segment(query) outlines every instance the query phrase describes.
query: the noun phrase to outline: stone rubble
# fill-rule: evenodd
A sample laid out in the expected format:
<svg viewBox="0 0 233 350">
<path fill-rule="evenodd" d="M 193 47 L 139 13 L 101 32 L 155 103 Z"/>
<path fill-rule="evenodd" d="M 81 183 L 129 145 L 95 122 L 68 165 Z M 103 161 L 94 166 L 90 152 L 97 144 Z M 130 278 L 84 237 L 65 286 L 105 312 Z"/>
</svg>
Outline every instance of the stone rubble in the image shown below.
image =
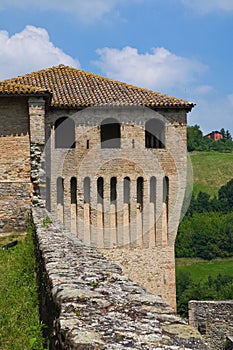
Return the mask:
<svg viewBox="0 0 233 350">
<path fill-rule="evenodd" d="M 119 266 L 109 261 L 99 252 L 94 248 L 84 245 L 77 237 L 64 227 L 43 208 L 35 207 L 31 210 L 35 229 L 35 240 L 37 257 L 40 295 L 40 311 L 42 320 L 48 327 L 48 332 L 53 335 L 51 339 L 51 349 L 58 350 L 92 349 L 111 350 L 118 349 L 189 350 L 209 350 L 198 331 L 187 325 L 186 321 L 177 316 L 172 309 L 159 297 L 148 292 L 143 288 L 123 275 Z M 48 216 L 53 223 L 49 223 Z"/>
</svg>

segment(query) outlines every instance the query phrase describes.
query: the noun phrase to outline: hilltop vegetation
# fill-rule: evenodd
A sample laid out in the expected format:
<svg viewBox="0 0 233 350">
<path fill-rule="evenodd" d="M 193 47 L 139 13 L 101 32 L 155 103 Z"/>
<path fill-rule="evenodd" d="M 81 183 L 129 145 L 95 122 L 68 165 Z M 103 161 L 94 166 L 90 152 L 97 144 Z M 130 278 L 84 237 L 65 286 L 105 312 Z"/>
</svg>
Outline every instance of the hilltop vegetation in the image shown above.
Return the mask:
<svg viewBox="0 0 233 350">
<path fill-rule="evenodd" d="M 195 152 L 197 151 L 189 153 L 192 162 L 193 172 L 193 193 L 195 197 L 200 191 L 204 192 L 208 194 L 212 197 L 217 196 L 219 188 L 227 183 L 231 179 L 233 178 L 233 152 L 229 153 L 209 152 Z"/>
<path fill-rule="evenodd" d="M 188 145 L 193 168 L 193 177 L 194 181 L 193 194 L 189 209 L 179 227 L 175 248 L 176 253 L 177 303 L 177 307 L 178 313 L 187 318 L 188 312 L 188 301 L 192 299 L 201 300 L 216 300 L 233 299 L 233 274 L 232 270 L 233 248 L 233 143 L 229 131 L 221 130 L 224 134 L 224 138 L 218 141 L 215 141 L 204 138 L 198 126 L 188 127 Z"/>
<path fill-rule="evenodd" d="M 228 300 L 233 298 L 233 277 L 232 268 L 233 258 L 229 258 L 227 259 L 218 259 L 210 262 L 194 259 L 178 259 L 176 262 L 176 273 L 177 295 L 177 309 L 179 314 L 185 317 L 188 317 L 188 300 Z"/>
<path fill-rule="evenodd" d="M 222 133 L 222 138 L 217 141 L 212 140 L 211 138 L 205 137 L 204 138 L 203 133 L 198 125 L 193 125 L 195 126 L 188 126 L 187 131 L 187 147 L 189 152 L 196 151 L 206 151 L 227 152 L 232 152 L 233 150 L 233 144 L 232 137 L 229 131 L 222 128 L 220 131 L 221 135 Z"/>
</svg>

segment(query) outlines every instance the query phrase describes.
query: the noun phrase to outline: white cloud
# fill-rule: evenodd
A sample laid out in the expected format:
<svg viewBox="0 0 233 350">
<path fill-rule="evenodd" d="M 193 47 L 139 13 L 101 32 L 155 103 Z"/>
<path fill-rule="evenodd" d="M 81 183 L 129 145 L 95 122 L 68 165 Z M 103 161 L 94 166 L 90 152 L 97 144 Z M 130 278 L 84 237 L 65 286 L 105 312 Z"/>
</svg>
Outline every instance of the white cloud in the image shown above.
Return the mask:
<svg viewBox="0 0 233 350">
<path fill-rule="evenodd" d="M 1 49 L 0 54 L 0 65 L 1 69 L 0 74 L 0 79 L 4 79 L 48 67 L 53 65 L 64 64 L 76 67 L 79 67 L 79 62 L 63 52 L 62 50 L 54 46 L 52 42 L 50 41 L 48 33 L 45 29 L 27 25 L 23 31 L 15 34 L 10 37 L 7 31 L 0 31 L 0 45 Z"/>
<path fill-rule="evenodd" d="M 183 3 L 196 11 L 197 11 L 202 14 L 205 14 L 211 12 L 218 11 L 233 12 L 233 1 L 231 0 L 181 0 Z"/>
<path fill-rule="evenodd" d="M 197 124 L 201 126 L 201 130 L 206 134 L 214 130 L 219 130 L 222 128 L 229 129 L 232 134 L 233 130 L 233 123 L 232 114 L 233 108 L 232 110 L 233 104 L 233 94 L 226 96 L 220 96 L 216 93 L 209 96 L 200 97 L 202 96 L 196 96 L 194 100 L 195 100 L 196 106 L 192 111 L 188 118 L 188 124 L 191 125 Z"/>
<path fill-rule="evenodd" d="M 11 6 L 14 6 L 18 8 L 28 9 L 33 7 L 43 11 L 53 10 L 53 11 L 65 13 L 74 15 L 78 17 L 82 22 L 92 22 L 101 19 L 107 14 L 114 10 L 119 4 L 140 2 L 143 1 L 148 1 L 146 0 L 67 0 L 69 1 L 61 0 L 23 0 L 1 0 L 0 9 L 6 9 Z"/>
<path fill-rule="evenodd" d="M 121 50 L 113 48 L 107 48 L 98 49 L 97 53 L 100 57 L 98 61 L 94 62 L 101 70 L 106 75 L 111 78 L 155 90 L 159 90 L 162 91 L 174 88 L 184 88 L 198 77 L 201 73 L 207 69 L 205 65 L 194 59 L 190 59 L 176 55 L 164 48 L 153 48 L 151 53 L 139 53 L 137 49 L 127 46 Z"/>
</svg>

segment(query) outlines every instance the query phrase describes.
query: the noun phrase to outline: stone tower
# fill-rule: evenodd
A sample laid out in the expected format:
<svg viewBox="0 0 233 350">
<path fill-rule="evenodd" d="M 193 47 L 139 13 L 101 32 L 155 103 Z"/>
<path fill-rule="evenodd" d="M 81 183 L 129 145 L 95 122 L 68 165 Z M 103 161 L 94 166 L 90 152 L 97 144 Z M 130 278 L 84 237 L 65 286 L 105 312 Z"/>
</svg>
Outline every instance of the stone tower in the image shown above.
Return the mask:
<svg viewBox="0 0 233 350">
<path fill-rule="evenodd" d="M 13 149 L 7 148 L 5 154 L 13 152 L 18 142 L 17 137 L 22 137 L 24 143 L 22 156 L 25 166 L 22 179 L 23 193 L 18 191 L 18 197 L 27 207 L 29 195 L 27 187 L 32 181 L 31 197 L 34 203 L 41 205 L 45 202 L 48 209 L 59 218 L 62 223 L 87 244 L 101 249 L 103 253 L 121 265 L 125 273 L 135 280 L 162 297 L 175 309 L 175 271 L 174 246 L 186 185 L 186 116 L 194 105 L 189 102 L 105 78 L 61 65 L 5 81 L 1 83 L 0 116 L 9 132 L 2 131 L 0 141 L 4 145 L 9 136 L 12 141 Z M 4 183 L 5 179 L 0 179 L 0 190 L 8 192 L 8 206 L 13 207 L 11 200 L 17 186 L 14 181 L 19 179 L 19 173 L 13 173 L 10 185 Z M 7 169 L 6 160 L 1 155 L 0 164 Z M 24 131 L 19 135 L 17 128 L 25 124 Z M 1 216 L 6 220 L 7 214 L 2 211 Z M 8 220 L 10 227 L 15 214 Z M 17 123 L 20 118 L 25 121 Z"/>
</svg>

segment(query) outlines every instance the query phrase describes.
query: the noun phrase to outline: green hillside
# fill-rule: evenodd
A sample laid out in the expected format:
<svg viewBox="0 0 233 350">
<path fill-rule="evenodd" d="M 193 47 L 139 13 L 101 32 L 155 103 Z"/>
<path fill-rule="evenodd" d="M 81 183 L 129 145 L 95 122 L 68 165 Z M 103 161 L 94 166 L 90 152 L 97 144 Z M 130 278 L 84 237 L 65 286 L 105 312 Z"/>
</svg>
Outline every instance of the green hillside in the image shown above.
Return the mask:
<svg viewBox="0 0 233 350">
<path fill-rule="evenodd" d="M 232 272 L 233 258 L 217 259 L 210 261 L 194 258 L 193 259 L 181 258 L 176 259 L 176 272 L 178 273 L 182 272 L 191 274 L 193 282 L 197 283 L 201 282 L 205 282 L 208 280 L 208 276 L 211 276 L 213 278 L 217 278 L 218 275 L 221 274 L 225 276 L 233 276 Z"/>
<path fill-rule="evenodd" d="M 233 153 L 204 152 L 189 152 L 193 168 L 193 174 L 194 184 L 193 191 L 195 196 L 199 191 L 208 193 L 212 196 L 217 195 L 219 188 L 233 178 Z"/>
</svg>

